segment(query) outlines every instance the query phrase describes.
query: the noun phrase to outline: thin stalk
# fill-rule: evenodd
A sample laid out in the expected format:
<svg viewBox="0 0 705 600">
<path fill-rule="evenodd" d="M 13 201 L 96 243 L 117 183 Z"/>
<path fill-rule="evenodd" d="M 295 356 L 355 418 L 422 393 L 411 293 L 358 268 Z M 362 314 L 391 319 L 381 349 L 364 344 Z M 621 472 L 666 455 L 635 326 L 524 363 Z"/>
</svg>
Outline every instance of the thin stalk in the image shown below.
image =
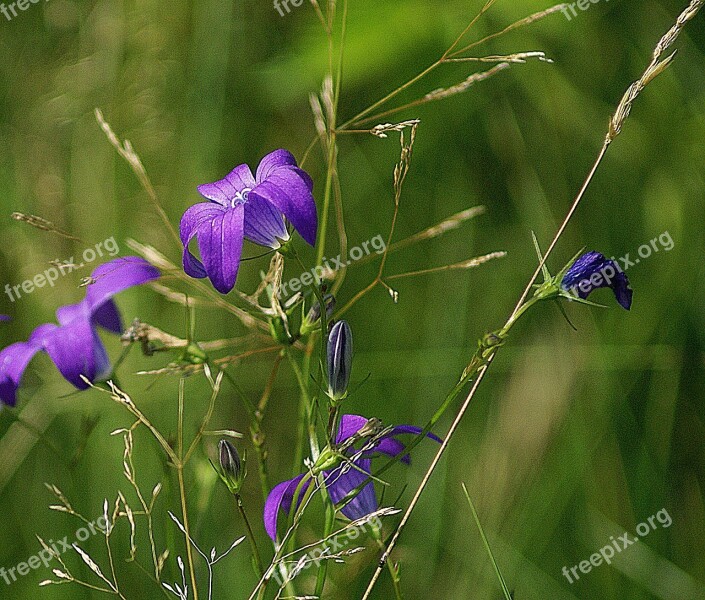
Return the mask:
<svg viewBox="0 0 705 600">
<path fill-rule="evenodd" d="M 323 479 L 323 475 L 320 475 L 320 488 L 326 505 L 325 512 L 326 517 L 323 534 L 323 539 L 327 539 L 333 532 L 335 524 L 335 507 L 329 495 Z M 315 592 L 315 597 L 322 598 L 324 588 L 327 576 L 328 568 L 328 560 L 321 560 L 318 568 Z"/>
<path fill-rule="evenodd" d="M 257 429 L 253 435 L 253 445 L 257 454 L 258 470 L 260 474 L 260 481 L 265 502 L 269 492 L 269 486 L 267 478 L 266 453 L 263 447 L 263 443 L 255 443 L 255 435 L 258 439 L 263 438 L 261 429 Z M 250 417 L 251 427 L 258 428 L 257 411 L 253 404 L 231 375 L 225 371 L 221 371 L 224 375 L 242 401 Z"/>
<path fill-rule="evenodd" d="M 318 444 L 318 439 L 316 435 L 314 416 L 314 408 L 308 392 L 307 382 L 304 380 L 303 373 L 295 359 L 289 351 L 286 351 L 287 358 L 296 377 L 301 393 L 301 397 L 299 413 L 304 415 L 304 419 L 300 419 L 299 424 L 299 440 L 303 440 L 307 431 L 308 435 L 310 448 L 312 458 L 315 462 L 320 454 L 320 448 Z M 302 441 L 299 443 L 301 455 L 303 452 L 303 444 Z M 294 467 L 298 472 L 298 463 Z M 297 450 L 297 456 L 300 451 Z"/>
<path fill-rule="evenodd" d="M 270 491 L 271 487 L 269 483 L 268 471 L 266 459 L 266 452 L 264 448 L 266 437 L 262 429 L 262 423 L 264 416 L 283 357 L 283 353 L 280 352 L 277 356 L 268 380 L 255 412 L 255 419 L 250 428 L 251 439 L 258 455 L 258 472 L 263 495 L 263 500 L 266 501 Z"/>
<path fill-rule="evenodd" d="M 198 600 L 198 593 L 192 549 L 190 539 L 191 539 L 186 497 L 186 493 L 184 479 L 184 468 L 183 457 L 184 453 L 183 434 L 184 406 L 184 387 L 185 381 L 182 377 L 179 382 L 179 397 L 178 412 L 177 435 L 177 446 L 178 460 L 174 466 L 177 470 L 180 497 L 181 501 L 182 519 L 183 524 L 186 534 L 186 539 L 187 559 L 190 577 L 194 595 L 194 600 Z"/>
<path fill-rule="evenodd" d="M 242 517 L 245 524 L 254 559 L 258 574 L 261 578 L 264 574 L 264 569 L 256 542 L 256 539 L 248 518 L 246 514 L 240 494 L 236 494 L 235 497 L 238 509 Z"/>
<path fill-rule="evenodd" d="M 471 510 L 475 522 L 480 533 L 483 544 L 489 556 L 496 575 L 500 583 L 505 600 L 512 600 L 512 596 L 492 551 L 476 510 L 474 504 L 471 499 L 465 483 L 463 483 L 462 488 Z"/>
</svg>

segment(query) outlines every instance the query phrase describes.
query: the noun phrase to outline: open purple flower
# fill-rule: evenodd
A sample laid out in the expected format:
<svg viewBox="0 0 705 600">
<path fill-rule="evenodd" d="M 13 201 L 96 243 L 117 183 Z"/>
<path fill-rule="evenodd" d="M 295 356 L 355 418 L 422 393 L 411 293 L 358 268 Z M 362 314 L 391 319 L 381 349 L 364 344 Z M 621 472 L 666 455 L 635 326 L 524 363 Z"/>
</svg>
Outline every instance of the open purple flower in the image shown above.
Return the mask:
<svg viewBox="0 0 705 600">
<path fill-rule="evenodd" d="M 406 446 L 395 437 L 402 434 L 422 434 L 422 428 L 408 425 L 400 425 L 392 428 L 382 435 L 367 439 L 362 452 L 349 448 L 345 452 L 348 457 L 355 457 L 349 462 L 323 472 L 323 478 L 332 501 L 337 504 L 366 480 L 371 473 L 371 462 L 376 455 L 383 454 L 394 457 L 404 453 Z M 306 475 L 302 474 L 290 480 L 282 482 L 273 488 L 266 501 L 264 509 L 264 522 L 266 531 L 272 540 L 276 540 L 278 518 L 280 510 L 290 514 L 296 491 Z M 379 506 L 373 482 L 368 482 L 354 498 L 341 509 L 342 514 L 353 521 L 375 512 Z M 352 441 L 369 425 L 370 421 L 364 417 L 356 415 L 344 415 L 341 419 L 335 443 L 339 445 Z M 311 480 L 309 478 L 303 485 L 298 498 L 299 503 Z M 441 443 L 440 438 L 429 432 L 428 437 Z M 406 455 L 400 459 L 406 464 L 410 464 L 410 457 Z"/>
<path fill-rule="evenodd" d="M 159 278 L 160 272 L 140 257 L 129 256 L 115 259 L 98 267 L 93 271 L 84 300 L 76 304 L 60 307 L 56 312 L 59 325 L 50 323 L 41 325 L 34 330 L 27 341 L 15 343 L 0 351 L 0 402 L 14 407 L 16 396 L 23 374 L 32 358 L 40 351 L 46 352 L 64 377 L 77 388 L 82 390 L 88 388 L 81 375 L 94 382 L 110 373 L 110 363 L 105 349 L 97 333 L 97 325 L 114 333 L 121 333 L 123 328 L 120 315 L 112 299 L 114 295 L 126 289 Z"/>
<path fill-rule="evenodd" d="M 611 288 L 619 304 L 627 310 L 631 308 L 633 292 L 626 275 L 614 260 L 608 259 L 600 253 L 595 251 L 583 253 L 570 267 L 561 281 L 561 287 L 565 290 L 582 299 L 586 299 L 594 289 L 607 287 Z"/>
<path fill-rule="evenodd" d="M 298 167 L 295 159 L 290 152 L 280 149 L 269 154 L 262 159 L 254 176 L 248 166 L 244 164 L 238 166 L 222 180 L 198 186 L 198 191 L 211 202 L 197 204 L 189 208 L 181 218 L 180 235 L 184 247 L 183 266 L 186 273 L 195 278 L 209 278 L 219 293 L 228 293 L 235 285 L 245 238 L 257 244 L 275 249 L 290 238 L 284 220 L 284 216 L 310 245 L 314 245 L 317 231 L 316 205 L 312 194 L 313 182 L 307 173 Z M 189 251 L 188 246 L 193 237 L 197 238 L 201 260 L 196 259 Z"/>
</svg>

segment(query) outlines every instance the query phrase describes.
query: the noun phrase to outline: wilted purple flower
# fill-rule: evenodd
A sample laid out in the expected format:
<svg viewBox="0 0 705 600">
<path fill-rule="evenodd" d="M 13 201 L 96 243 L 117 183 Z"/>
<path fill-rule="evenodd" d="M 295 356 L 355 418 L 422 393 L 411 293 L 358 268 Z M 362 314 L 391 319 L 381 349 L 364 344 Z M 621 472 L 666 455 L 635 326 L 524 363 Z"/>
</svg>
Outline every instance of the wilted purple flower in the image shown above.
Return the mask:
<svg viewBox="0 0 705 600">
<path fill-rule="evenodd" d="M 183 265 L 186 273 L 195 278 L 209 278 L 217 290 L 224 294 L 232 290 L 235 284 L 240 262 L 244 238 L 260 245 L 276 249 L 290 237 L 284 222 L 284 216 L 310 245 L 314 245 L 317 231 L 316 205 L 312 194 L 313 182 L 307 173 L 298 167 L 295 158 L 287 150 L 279 149 L 262 158 L 254 177 L 248 165 L 243 164 L 238 166 L 222 180 L 198 186 L 198 192 L 212 202 L 195 204 L 182 215 L 180 227 L 181 240 L 184 246 Z M 196 259 L 189 251 L 188 246 L 193 237 L 197 238 L 201 260 Z"/>
<path fill-rule="evenodd" d="M 160 272 L 140 257 L 129 256 L 115 259 L 96 268 L 91 275 L 84 300 L 76 304 L 60 307 L 56 312 L 59 325 L 49 323 L 41 325 L 34 330 L 27 341 L 15 343 L 0 351 L 0 401 L 11 406 L 16 403 L 16 393 L 25 370 L 33 357 L 40 351 L 46 352 L 64 377 L 78 389 L 86 389 L 88 385 L 81 379 L 82 375 L 93 382 L 110 373 L 110 363 L 105 349 L 97 333 L 96 325 L 115 333 L 122 333 L 122 321 L 112 296 L 126 289 L 159 278 Z"/>
<path fill-rule="evenodd" d="M 575 260 L 566 273 L 561 282 L 561 287 L 582 299 L 586 299 L 594 289 L 606 287 L 611 288 L 619 304 L 627 310 L 631 308 L 633 292 L 626 275 L 614 260 L 608 259 L 600 253 L 595 251 L 585 253 Z"/>
<path fill-rule="evenodd" d="M 339 400 L 345 396 L 349 383 L 352 363 L 353 345 L 351 329 L 346 321 L 342 320 L 336 323 L 332 328 L 329 335 L 327 350 L 327 363 L 329 387 L 329 395 L 335 400 Z"/>
<path fill-rule="evenodd" d="M 322 473 L 328 492 L 333 503 L 339 503 L 351 492 L 366 481 L 371 473 L 371 464 L 373 457 L 380 453 L 393 457 L 404 453 L 406 446 L 395 437 L 401 434 L 421 434 L 423 429 L 414 426 L 402 425 L 392 428 L 382 435 L 366 441 L 363 452 L 356 451 L 351 447 L 344 451 L 348 457 L 353 457 L 352 464 L 346 463 Z M 305 476 L 302 474 L 290 480 L 282 482 L 273 488 L 266 501 L 264 509 L 264 523 L 266 531 L 272 540 L 276 540 L 279 511 L 283 510 L 287 515 L 291 510 L 296 490 Z M 342 514 L 352 520 L 360 519 L 376 511 L 378 507 L 378 503 L 373 482 L 368 482 L 356 496 L 341 509 Z M 371 423 L 365 417 L 354 415 L 343 415 L 341 420 L 336 439 L 338 445 L 353 441 Z M 310 478 L 302 487 L 298 500 L 300 502 L 310 482 Z M 411 458 L 407 455 L 401 458 L 402 463 L 409 464 Z M 440 438 L 430 433 L 427 436 L 441 443 Z"/>
</svg>

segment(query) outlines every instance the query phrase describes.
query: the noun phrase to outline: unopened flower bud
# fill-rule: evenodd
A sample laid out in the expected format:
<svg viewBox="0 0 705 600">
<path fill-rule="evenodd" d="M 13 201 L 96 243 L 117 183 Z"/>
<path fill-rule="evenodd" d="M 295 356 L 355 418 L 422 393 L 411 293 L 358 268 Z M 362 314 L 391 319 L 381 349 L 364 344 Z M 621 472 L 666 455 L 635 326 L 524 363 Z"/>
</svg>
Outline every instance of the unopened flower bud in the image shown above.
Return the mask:
<svg viewBox="0 0 705 600">
<path fill-rule="evenodd" d="M 346 396 L 350 378 L 353 350 L 353 345 L 351 329 L 346 321 L 341 320 L 332 327 L 328 340 L 327 355 L 328 378 L 329 384 L 329 395 L 334 401 L 338 401 Z"/>
<path fill-rule="evenodd" d="M 244 460 L 241 460 L 236 448 L 228 441 L 223 439 L 219 443 L 219 456 L 220 470 L 219 475 L 232 494 L 238 494 L 242 486 L 245 477 Z"/>
<path fill-rule="evenodd" d="M 321 309 L 320 304 L 317 300 L 312 306 L 307 315 L 306 320 L 308 324 L 314 324 L 321 318 Z M 333 313 L 336 303 L 335 297 L 331 294 L 326 294 L 324 298 L 326 309 L 327 318 L 330 319 Z"/>
</svg>

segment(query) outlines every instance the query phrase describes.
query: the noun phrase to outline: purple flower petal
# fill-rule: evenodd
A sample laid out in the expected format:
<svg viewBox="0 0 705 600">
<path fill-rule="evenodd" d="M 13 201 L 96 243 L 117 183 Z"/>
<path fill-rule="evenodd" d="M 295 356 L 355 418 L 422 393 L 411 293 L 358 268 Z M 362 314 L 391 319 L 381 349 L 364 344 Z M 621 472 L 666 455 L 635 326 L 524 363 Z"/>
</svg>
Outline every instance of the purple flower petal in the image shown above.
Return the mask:
<svg viewBox="0 0 705 600">
<path fill-rule="evenodd" d="M 378 443 L 376 450 L 391 457 L 395 457 L 402 453 L 407 446 L 392 436 L 402 434 L 409 434 L 418 435 L 422 433 L 423 429 L 419 427 L 404 425 L 394 427 L 388 435 Z M 442 439 L 429 431 L 425 436 L 437 442 L 442 443 Z M 400 459 L 405 464 L 410 464 L 411 460 L 408 453 Z"/>
<path fill-rule="evenodd" d="M 611 286 L 614 293 L 615 297 L 620 305 L 627 310 L 630 310 L 632 303 L 633 295 L 633 291 L 630 286 L 626 273 L 620 272 L 615 278 Z"/>
<path fill-rule="evenodd" d="M 354 435 L 364 427 L 368 421 L 365 417 L 351 414 L 346 414 L 341 416 L 338 431 L 336 438 L 336 443 L 340 444 Z"/>
<path fill-rule="evenodd" d="M 294 156 L 288 151 L 283 149 L 279 149 L 272 152 L 263 158 L 258 166 L 256 174 L 256 182 L 260 183 L 266 180 L 274 169 L 281 167 L 288 166 L 298 167 L 297 162 Z"/>
<path fill-rule="evenodd" d="M 93 308 L 87 298 L 76 304 L 59 307 L 56 312 L 58 322 L 62 327 L 70 324 L 77 320 L 89 321 L 95 325 L 98 325 L 114 333 L 119 334 L 123 331 L 121 316 L 113 300 L 111 299 L 99 304 L 97 308 Z"/>
<path fill-rule="evenodd" d="M 109 374 L 110 370 L 110 363 L 105 348 L 89 320 L 77 319 L 69 324 L 60 327 L 52 324 L 42 325 L 35 330 L 30 337 L 29 344 L 40 345 L 46 351 L 65 379 L 81 390 L 87 389 L 88 385 L 81 379 L 81 374 L 92 382 Z"/>
<path fill-rule="evenodd" d="M 56 311 L 57 319 L 60 325 L 67 325 L 77 319 L 82 319 L 86 320 L 90 318 L 90 305 L 85 299 L 78 303 L 59 307 Z"/>
<path fill-rule="evenodd" d="M 267 179 L 258 184 L 250 193 L 249 197 L 257 196 L 269 202 L 282 212 L 308 244 L 315 245 L 317 229 L 317 216 L 315 202 L 309 186 L 309 181 L 301 175 L 302 171 L 289 167 L 280 167 L 271 171 Z"/>
<path fill-rule="evenodd" d="M 391 457 L 395 457 L 405 451 L 406 445 L 393 437 L 400 434 L 408 434 L 419 435 L 424 429 L 415 426 L 405 425 L 395 427 L 383 438 L 376 443 L 374 447 L 364 454 L 367 456 L 377 452 L 382 453 Z M 363 428 L 368 421 L 366 418 L 358 415 L 343 415 L 341 418 L 337 436 L 336 437 L 336 443 L 340 444 L 354 435 Z M 430 432 L 426 436 L 442 444 L 442 439 Z M 410 457 L 407 455 L 401 459 L 403 463 L 410 464 Z"/>
<path fill-rule="evenodd" d="M 160 271 L 142 258 L 134 256 L 119 257 L 96 268 L 91 275 L 92 282 L 86 288 L 86 301 L 92 314 L 116 294 L 127 289 L 160 278 Z"/>
<path fill-rule="evenodd" d="M 1 314 L 0 315 L 0 321 L 10 321 L 11 319 L 11 317 L 7 315 Z"/>
<path fill-rule="evenodd" d="M 121 316 L 117 307 L 113 300 L 109 300 L 103 304 L 93 313 L 92 322 L 94 325 L 98 325 L 113 333 L 120 334 L 124 331 Z"/>
<path fill-rule="evenodd" d="M 267 498 L 264 508 L 264 519 L 265 529 L 267 533 L 272 540 L 276 540 L 277 534 L 277 525 L 279 510 L 282 509 L 287 514 L 290 512 L 296 490 L 305 475 L 299 475 L 293 479 L 285 481 L 274 487 Z M 304 485 L 298 499 L 300 504 L 303 495 L 311 481 L 309 480 Z"/>
<path fill-rule="evenodd" d="M 200 203 L 190 207 L 183 215 L 180 224 L 180 237 L 184 247 L 183 254 L 183 261 L 184 271 L 190 276 L 196 278 L 206 278 L 207 274 L 203 265 L 197 258 L 193 256 L 189 250 L 189 244 L 192 239 L 197 233 L 198 229 L 224 213 L 226 209 L 218 204 L 208 203 Z"/>
<path fill-rule="evenodd" d="M 572 264 L 561 281 L 561 286 L 564 290 L 572 292 L 582 299 L 586 299 L 595 289 L 606 287 L 611 288 L 619 304 L 628 311 L 631 306 L 633 293 L 626 275 L 615 261 L 607 258 L 599 252 L 591 251 L 583 254 Z"/>
<path fill-rule="evenodd" d="M 300 168 L 296 167 L 292 167 L 290 170 L 299 175 L 303 180 L 310 192 L 313 192 L 314 184 L 313 180 L 307 172 Z"/>
<path fill-rule="evenodd" d="M 371 460 L 367 458 L 362 458 L 355 461 L 355 465 L 365 473 L 345 463 L 325 476 L 326 485 L 333 504 L 338 504 L 353 490 L 367 480 L 371 470 Z M 358 494 L 347 504 L 341 509 L 342 513 L 351 520 L 360 519 L 377 510 L 378 504 L 373 482 L 370 482 L 362 488 Z"/>
<path fill-rule="evenodd" d="M 15 406 L 16 402 L 16 393 L 25 370 L 32 359 L 41 349 L 38 345 L 26 342 L 19 342 L 11 345 L 0 351 L 0 401 L 10 406 Z"/>
<path fill-rule="evenodd" d="M 391 457 L 395 457 L 404 452 L 406 446 L 402 442 L 390 437 L 381 440 L 375 447 L 373 452 L 376 451 Z M 410 464 L 410 457 L 408 454 L 400 460 L 405 464 Z"/>
<path fill-rule="evenodd" d="M 257 244 L 275 249 L 280 247 L 280 240 L 289 240 L 289 235 L 285 225 L 282 213 L 270 203 L 254 195 L 248 195 L 248 199 L 244 206 L 245 213 L 244 220 L 244 234 L 247 239 Z"/>
<path fill-rule="evenodd" d="M 336 443 L 340 444 L 356 434 L 361 429 L 367 424 L 368 420 L 364 417 L 357 415 L 346 414 L 341 417 L 337 436 L 336 437 Z M 400 442 L 390 437 L 380 440 L 367 454 L 373 454 L 377 451 L 393 457 L 404 451 L 405 446 Z M 404 457 L 402 462 L 409 463 L 408 457 Z"/>
<path fill-rule="evenodd" d="M 422 433 L 423 429 L 419 427 L 407 425 L 402 425 L 394 427 L 389 435 L 394 436 L 401 434 L 409 434 L 418 435 Z M 444 442 L 441 438 L 430 432 L 425 435 L 431 439 L 439 443 Z"/>
<path fill-rule="evenodd" d="M 197 188 L 200 194 L 206 198 L 227 207 L 232 207 L 232 200 L 246 189 L 251 189 L 257 184 L 248 165 L 243 164 L 238 166 L 224 178 L 216 182 L 200 185 Z"/>
<path fill-rule="evenodd" d="M 234 208 L 223 212 L 208 222 L 202 224 L 197 231 L 197 237 L 201 255 L 206 272 L 216 290 L 223 294 L 230 292 L 235 285 L 241 256 L 244 236 L 244 208 L 241 204 Z"/>
</svg>

